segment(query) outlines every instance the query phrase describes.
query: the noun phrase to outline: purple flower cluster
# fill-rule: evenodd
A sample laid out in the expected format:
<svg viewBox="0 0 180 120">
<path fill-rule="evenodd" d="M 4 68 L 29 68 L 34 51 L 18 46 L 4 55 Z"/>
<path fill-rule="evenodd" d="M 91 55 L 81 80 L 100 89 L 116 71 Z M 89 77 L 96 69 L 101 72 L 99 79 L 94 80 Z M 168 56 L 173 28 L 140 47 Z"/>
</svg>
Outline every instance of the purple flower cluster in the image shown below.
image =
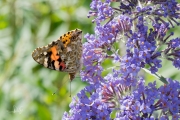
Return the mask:
<svg viewBox="0 0 180 120">
<path fill-rule="evenodd" d="M 89 13 L 88 17 L 92 16 L 96 16 L 96 19 L 93 20 L 93 22 L 95 21 L 99 23 L 107 19 L 112 17 L 114 11 L 113 10 L 110 6 L 110 2 L 111 4 L 110 0 L 106 0 L 106 2 L 101 2 L 101 0 L 93 0 L 90 6 L 92 10 L 93 11 L 89 11 Z"/>
<path fill-rule="evenodd" d="M 162 58 L 171 62 L 174 67 L 180 69 L 180 38 L 171 38 L 174 33 L 169 33 L 168 31 L 176 26 L 173 24 L 179 25 L 178 21 L 180 17 L 179 10 L 180 12 L 180 5 L 174 0 L 110 0 L 92 0 L 91 7 L 88 17 L 93 17 L 95 18 L 91 21 L 96 23 L 96 26 L 94 30 L 95 34 L 86 34 L 85 37 L 87 41 L 83 46 L 83 57 L 82 55 L 84 69 L 80 73 L 82 81 L 86 81 L 89 85 L 78 93 L 76 98 L 75 96 L 70 106 L 70 113 L 64 113 L 63 119 L 82 120 L 89 120 L 87 119 L 96 120 L 107 120 L 111 119 L 120 120 L 131 120 L 138 119 L 153 120 L 157 119 L 164 120 L 170 119 L 177 120 L 180 118 L 180 84 L 178 81 L 159 77 L 160 80 L 165 83 L 163 86 L 157 87 L 156 82 L 150 83 L 146 86 L 143 79 L 138 75 L 141 69 L 148 69 L 152 74 L 157 75 L 158 69 L 162 67 L 161 60 Z M 108 68 L 102 64 L 107 60 L 111 60 L 113 65 Z M 125 54 L 120 54 L 120 47 L 124 44 L 123 49 L 125 49 Z M 106 69 L 110 69 L 110 71 L 107 75 L 103 75 L 103 73 Z"/>
<path fill-rule="evenodd" d="M 66 111 L 64 114 L 63 119 L 74 120 L 87 120 L 91 119 L 104 120 L 110 120 L 110 116 L 111 110 L 103 101 L 102 103 L 99 92 L 97 88 L 95 89 L 96 88 L 92 85 L 88 86 L 82 90 L 81 91 L 81 92 L 77 94 L 78 99 L 74 98 L 70 106 L 71 110 L 69 115 Z"/>
<path fill-rule="evenodd" d="M 150 82 L 148 86 L 145 86 L 144 81 L 141 77 L 135 86 L 130 86 L 128 87 L 124 85 L 117 83 L 117 82 L 105 84 L 102 90 L 102 102 L 106 103 L 110 109 L 115 108 L 112 110 L 116 111 L 116 119 L 130 119 L 134 120 L 144 118 L 149 118 L 154 119 L 156 118 L 152 115 L 159 113 L 157 112 L 161 110 L 163 113 L 167 113 L 160 117 L 160 120 L 163 116 L 164 117 L 168 118 L 168 114 L 172 115 L 172 117 L 177 119 L 180 118 L 178 115 L 179 113 L 179 106 L 180 102 L 179 98 L 180 92 L 180 83 L 174 80 L 173 82 L 170 78 L 168 81 L 169 82 L 168 86 L 162 86 L 159 88 L 156 87 L 156 82 L 152 83 L 151 84 Z"/>
</svg>

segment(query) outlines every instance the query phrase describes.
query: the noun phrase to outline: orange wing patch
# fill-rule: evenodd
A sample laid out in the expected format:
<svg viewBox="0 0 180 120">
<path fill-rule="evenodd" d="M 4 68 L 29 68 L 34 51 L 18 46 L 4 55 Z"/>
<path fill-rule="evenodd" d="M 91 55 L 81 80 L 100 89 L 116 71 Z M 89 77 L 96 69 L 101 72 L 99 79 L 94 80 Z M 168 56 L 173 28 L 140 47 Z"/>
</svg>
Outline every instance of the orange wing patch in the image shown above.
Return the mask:
<svg viewBox="0 0 180 120">
<path fill-rule="evenodd" d="M 51 56 L 50 55 L 51 61 L 51 62 L 54 61 L 54 66 L 56 70 L 64 70 L 66 67 L 65 63 L 62 61 L 60 56 L 58 55 L 57 46 L 54 46 L 50 48 Z"/>
<path fill-rule="evenodd" d="M 58 57 L 57 46 L 52 46 L 54 47 L 50 48 L 51 53 L 52 52 L 51 56 L 51 60 L 53 60 L 57 61 L 60 57 L 59 55 Z"/>
<path fill-rule="evenodd" d="M 60 37 L 60 38 L 62 41 L 64 45 L 64 47 L 68 47 L 67 46 L 70 42 L 72 40 L 70 40 L 72 36 L 71 37 L 72 32 L 69 32 L 67 33 Z"/>
</svg>

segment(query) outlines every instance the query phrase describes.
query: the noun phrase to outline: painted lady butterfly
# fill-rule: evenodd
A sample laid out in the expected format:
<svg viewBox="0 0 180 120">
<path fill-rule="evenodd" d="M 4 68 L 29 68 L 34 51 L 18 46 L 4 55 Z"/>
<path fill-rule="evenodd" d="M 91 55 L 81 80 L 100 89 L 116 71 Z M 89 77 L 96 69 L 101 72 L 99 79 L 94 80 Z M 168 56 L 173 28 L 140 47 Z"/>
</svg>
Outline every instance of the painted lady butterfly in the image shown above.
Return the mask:
<svg viewBox="0 0 180 120">
<path fill-rule="evenodd" d="M 76 29 L 71 31 L 70 31 L 65 34 L 61 36 L 56 40 L 52 42 L 46 46 L 36 48 L 32 53 L 32 56 L 35 61 L 44 66 L 50 69 L 69 73 L 69 76 L 71 81 L 75 78 L 75 74 L 80 70 L 81 65 L 82 47 L 82 32 L 80 29 Z"/>
</svg>

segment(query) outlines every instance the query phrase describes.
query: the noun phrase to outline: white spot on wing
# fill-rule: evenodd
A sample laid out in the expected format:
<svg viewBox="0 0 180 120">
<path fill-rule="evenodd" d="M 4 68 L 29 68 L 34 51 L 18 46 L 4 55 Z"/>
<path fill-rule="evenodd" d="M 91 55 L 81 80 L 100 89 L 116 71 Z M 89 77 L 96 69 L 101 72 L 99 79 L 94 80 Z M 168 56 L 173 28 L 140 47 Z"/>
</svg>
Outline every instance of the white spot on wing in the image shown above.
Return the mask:
<svg viewBox="0 0 180 120">
<path fill-rule="evenodd" d="M 47 67 L 48 67 L 48 62 L 47 64 L 48 59 L 46 57 L 44 60 L 44 66 Z"/>
<path fill-rule="evenodd" d="M 59 61 L 55 61 L 54 64 L 56 70 L 59 70 L 60 65 L 59 67 Z"/>
<path fill-rule="evenodd" d="M 67 47 L 67 52 L 71 51 L 73 50 L 69 47 Z"/>
<path fill-rule="evenodd" d="M 47 52 L 42 53 L 45 55 L 47 55 Z"/>
</svg>

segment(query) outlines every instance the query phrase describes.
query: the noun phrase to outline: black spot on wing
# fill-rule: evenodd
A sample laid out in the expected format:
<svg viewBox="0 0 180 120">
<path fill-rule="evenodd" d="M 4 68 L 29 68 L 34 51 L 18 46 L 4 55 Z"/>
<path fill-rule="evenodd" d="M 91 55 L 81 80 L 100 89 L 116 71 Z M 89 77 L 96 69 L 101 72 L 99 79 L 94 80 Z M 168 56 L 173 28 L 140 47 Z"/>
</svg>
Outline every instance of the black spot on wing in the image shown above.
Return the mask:
<svg viewBox="0 0 180 120">
<path fill-rule="evenodd" d="M 60 71 L 62 71 L 63 66 L 61 65 L 59 68 Z"/>
<path fill-rule="evenodd" d="M 51 62 L 52 64 L 51 59 L 51 57 L 50 59 L 52 52 L 50 51 L 46 53 L 48 54 L 45 56 L 49 59 L 47 61 L 48 67 L 47 65 L 48 68 L 51 67 Z"/>
<path fill-rule="evenodd" d="M 48 58 L 48 62 L 47 60 L 48 66 L 47 65 L 48 69 L 51 65 L 51 58 Z"/>
<path fill-rule="evenodd" d="M 51 65 L 51 60 L 49 56 L 47 63 L 48 63 L 48 67 L 47 65 L 48 69 Z"/>
<path fill-rule="evenodd" d="M 59 61 L 60 64 L 62 62 L 62 60 L 59 56 L 58 62 Z"/>
<path fill-rule="evenodd" d="M 48 53 L 47 51 L 46 57 L 50 57 L 52 53 L 50 50 Z"/>
<path fill-rule="evenodd" d="M 53 60 L 51 63 L 54 70 L 55 70 L 55 64 L 54 66 L 55 61 Z"/>
<path fill-rule="evenodd" d="M 53 40 L 52 45 L 55 45 L 57 43 L 54 41 Z"/>
</svg>

